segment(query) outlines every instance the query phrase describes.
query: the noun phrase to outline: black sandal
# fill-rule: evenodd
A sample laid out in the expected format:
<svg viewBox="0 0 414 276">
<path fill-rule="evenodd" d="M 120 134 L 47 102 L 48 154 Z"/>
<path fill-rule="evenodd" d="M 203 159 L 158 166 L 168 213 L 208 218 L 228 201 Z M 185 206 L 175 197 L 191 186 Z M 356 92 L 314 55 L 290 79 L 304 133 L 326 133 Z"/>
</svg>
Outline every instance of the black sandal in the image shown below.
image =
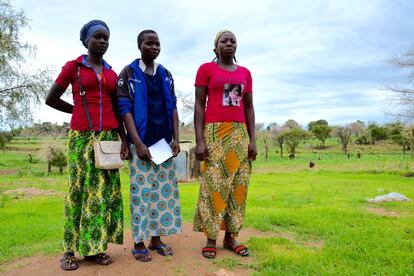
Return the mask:
<svg viewBox="0 0 414 276">
<path fill-rule="evenodd" d="M 161 245 L 157 247 L 153 246 L 148 246 L 148 249 L 155 251 L 160 255 L 163 256 L 173 256 L 173 252 L 171 247 L 170 246 L 165 244 L 161 244 Z"/>
<path fill-rule="evenodd" d="M 104 253 L 99 253 L 99 254 L 91 256 L 84 256 L 85 260 L 91 261 L 95 261 L 97 264 L 104 265 L 108 265 L 112 263 L 113 262 L 109 255 L 108 255 Z"/>
<path fill-rule="evenodd" d="M 141 250 L 137 249 L 132 249 L 131 252 L 135 259 L 142 262 L 148 262 L 152 260 L 151 254 L 150 256 L 149 253 L 148 249 L 144 248 L 146 249 Z"/>
<path fill-rule="evenodd" d="M 77 262 L 73 252 L 66 252 L 60 260 L 60 265 L 62 269 L 66 271 L 75 270 L 79 268 L 79 266 Z"/>
</svg>

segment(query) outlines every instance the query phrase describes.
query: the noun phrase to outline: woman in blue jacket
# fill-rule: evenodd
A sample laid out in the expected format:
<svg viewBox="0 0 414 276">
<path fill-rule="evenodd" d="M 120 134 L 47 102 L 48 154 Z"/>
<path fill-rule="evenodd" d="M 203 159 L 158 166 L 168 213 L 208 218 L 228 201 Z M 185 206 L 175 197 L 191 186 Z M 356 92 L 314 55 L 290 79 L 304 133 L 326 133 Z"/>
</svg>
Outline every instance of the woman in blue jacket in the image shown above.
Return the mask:
<svg viewBox="0 0 414 276">
<path fill-rule="evenodd" d="M 157 165 L 151 161 L 152 156 L 147 148 L 164 138 L 171 146 L 173 158 L 180 152 L 178 128 L 179 121 L 177 111 L 173 80 L 171 73 L 155 61 L 160 52 L 160 43 L 157 33 L 152 30 L 144 30 L 138 36 L 137 43 L 142 57 L 135 60 L 124 68 L 119 75 L 118 80 L 117 94 L 119 111 L 127 130 L 132 156 L 130 163 L 130 193 L 131 229 L 134 241 L 134 248 L 131 252 L 137 260 L 145 262 L 152 259 L 143 241 L 151 238 L 148 248 L 164 256 L 173 256 L 172 248 L 161 241 L 160 236 L 170 235 L 181 231 L 182 222 L 177 181 L 175 174 L 175 165 L 172 157 L 161 164 Z"/>
</svg>

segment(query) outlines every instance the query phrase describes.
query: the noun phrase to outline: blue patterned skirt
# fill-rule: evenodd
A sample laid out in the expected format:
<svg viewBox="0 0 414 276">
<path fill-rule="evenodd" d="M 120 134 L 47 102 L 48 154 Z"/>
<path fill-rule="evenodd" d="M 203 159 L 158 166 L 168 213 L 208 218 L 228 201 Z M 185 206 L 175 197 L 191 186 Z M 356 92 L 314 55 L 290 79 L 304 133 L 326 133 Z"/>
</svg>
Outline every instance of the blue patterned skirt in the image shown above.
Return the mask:
<svg viewBox="0 0 414 276">
<path fill-rule="evenodd" d="M 131 222 L 131 230 L 135 244 L 148 239 L 153 236 L 165 236 L 178 233 L 182 231 L 182 223 L 178 185 L 175 170 L 175 163 L 173 157 L 158 166 L 151 161 L 144 161 L 138 158 L 135 146 L 131 145 L 132 158 L 129 163 L 130 173 L 130 200 Z"/>
</svg>

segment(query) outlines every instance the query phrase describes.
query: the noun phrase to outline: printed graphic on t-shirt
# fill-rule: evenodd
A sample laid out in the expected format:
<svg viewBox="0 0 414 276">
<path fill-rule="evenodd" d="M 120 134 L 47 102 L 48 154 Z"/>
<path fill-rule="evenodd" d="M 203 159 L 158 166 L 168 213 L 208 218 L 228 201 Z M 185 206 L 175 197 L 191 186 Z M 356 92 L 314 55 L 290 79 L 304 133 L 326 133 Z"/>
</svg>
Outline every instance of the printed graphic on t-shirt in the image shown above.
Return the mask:
<svg viewBox="0 0 414 276">
<path fill-rule="evenodd" d="M 231 84 L 227 83 L 224 85 L 223 100 L 223 106 L 240 106 L 240 102 L 241 103 L 244 86 L 243 84 Z"/>
</svg>

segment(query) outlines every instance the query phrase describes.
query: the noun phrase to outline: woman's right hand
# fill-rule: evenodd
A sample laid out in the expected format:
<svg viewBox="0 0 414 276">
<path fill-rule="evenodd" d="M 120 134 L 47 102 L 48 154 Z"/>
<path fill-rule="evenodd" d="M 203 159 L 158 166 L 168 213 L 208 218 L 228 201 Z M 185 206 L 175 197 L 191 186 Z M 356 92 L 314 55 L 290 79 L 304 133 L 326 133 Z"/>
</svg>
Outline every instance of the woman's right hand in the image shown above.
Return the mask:
<svg viewBox="0 0 414 276">
<path fill-rule="evenodd" d="M 196 143 L 195 153 L 197 160 L 202 161 L 208 158 L 209 155 L 207 146 L 206 145 L 204 141 L 201 141 Z"/>
<path fill-rule="evenodd" d="M 141 144 L 135 145 L 137 154 L 140 159 L 145 161 L 149 161 L 152 157 L 149 150 L 145 144 L 143 143 L 139 143 Z"/>
</svg>

